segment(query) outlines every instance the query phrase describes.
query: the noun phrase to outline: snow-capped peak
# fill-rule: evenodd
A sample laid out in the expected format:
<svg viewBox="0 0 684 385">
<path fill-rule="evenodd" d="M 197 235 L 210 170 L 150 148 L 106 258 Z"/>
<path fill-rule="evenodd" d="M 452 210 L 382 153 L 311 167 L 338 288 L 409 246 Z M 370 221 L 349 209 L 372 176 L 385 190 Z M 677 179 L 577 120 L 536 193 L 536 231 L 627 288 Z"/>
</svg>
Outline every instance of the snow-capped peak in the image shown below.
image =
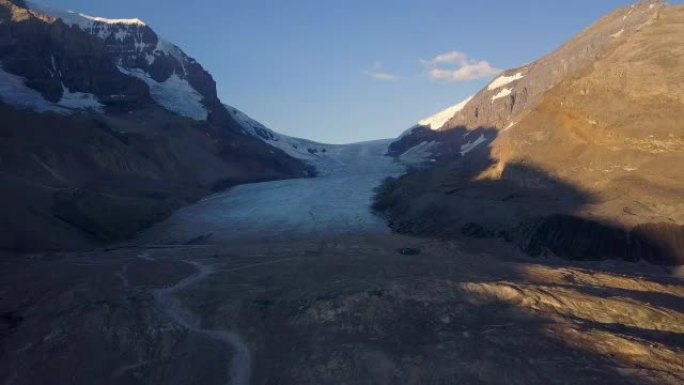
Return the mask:
<svg viewBox="0 0 684 385">
<path fill-rule="evenodd" d="M 29 9 L 45 14 L 49 16 L 61 19 L 65 23 L 71 25 L 75 25 L 85 30 L 93 27 L 93 24 L 98 23 L 112 25 L 133 26 L 142 27 L 146 24 L 141 20 L 137 18 L 125 19 L 112 19 L 87 15 L 85 14 L 72 11 L 64 11 L 30 1 L 25 2 Z"/>
<path fill-rule="evenodd" d="M 157 35 L 153 31 L 143 30 L 147 28 L 145 23 L 138 18 L 124 19 L 112 19 L 87 15 L 71 11 L 64 11 L 30 1 L 25 3 L 32 11 L 60 19 L 66 24 L 76 27 L 93 36 L 106 42 L 111 53 L 116 55 L 116 65 L 121 73 L 140 79 L 148 85 L 152 99 L 159 105 L 170 111 L 195 120 L 206 120 L 209 112 L 204 104 L 205 95 L 196 90 L 189 79 L 188 65 L 196 63 L 184 54 L 181 49 Z M 175 67 L 170 77 L 164 70 L 160 76 L 155 76 L 153 65 L 160 57 L 169 58 L 178 63 L 166 63 Z M 52 71 L 58 71 L 52 58 Z M 79 98 L 77 102 L 85 102 Z"/>
<path fill-rule="evenodd" d="M 146 24 L 141 20 L 137 18 L 127 19 L 111 19 L 100 17 L 91 16 L 81 13 L 76 14 L 81 17 L 92 21 L 97 22 L 108 24 L 121 24 L 126 25 L 145 26 Z"/>
<path fill-rule="evenodd" d="M 429 127 L 430 129 L 435 130 L 440 128 L 450 119 L 457 113 L 462 110 L 473 97 L 471 96 L 459 103 L 443 110 L 434 115 L 422 120 L 417 123 L 421 126 Z"/>
</svg>

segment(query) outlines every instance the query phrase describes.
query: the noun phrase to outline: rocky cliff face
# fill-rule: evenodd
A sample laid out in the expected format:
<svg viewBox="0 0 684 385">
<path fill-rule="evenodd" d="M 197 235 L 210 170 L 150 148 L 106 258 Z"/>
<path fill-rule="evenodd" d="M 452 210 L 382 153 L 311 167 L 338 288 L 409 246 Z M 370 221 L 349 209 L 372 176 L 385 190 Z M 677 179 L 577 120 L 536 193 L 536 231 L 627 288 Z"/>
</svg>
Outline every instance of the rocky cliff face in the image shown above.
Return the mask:
<svg viewBox="0 0 684 385">
<path fill-rule="evenodd" d="M 312 175 L 312 168 L 245 132 L 217 98 L 214 80 L 198 63 L 137 19 L 113 20 L 48 9 L 29 2 L 0 0 L 0 181 L 3 186 L 0 199 L 3 215 L 0 221 L 0 248 L 20 249 L 80 247 L 116 241 L 165 216 L 172 210 L 215 190 L 239 183 Z"/>
<path fill-rule="evenodd" d="M 505 72 L 483 89 L 437 131 L 418 126 L 394 143 L 394 155 L 402 154 L 406 149 L 429 139 L 437 167 L 407 176 L 387 189 L 380 203 L 392 214 L 395 226 L 403 231 L 461 236 L 463 225 L 472 230 L 474 223 L 488 230 L 483 233 L 529 239 L 526 229 L 536 234 L 556 234 L 541 242 L 558 253 L 558 245 L 577 245 L 585 255 L 588 250 L 614 250 L 610 253 L 597 252 L 595 257 L 625 255 L 624 243 L 639 237 L 627 235 L 634 227 L 656 224 L 677 233 L 684 222 L 684 207 L 681 202 L 684 191 L 684 170 L 673 166 L 684 161 L 684 44 L 680 37 L 684 32 L 684 8 L 651 1 L 620 9 L 605 17 L 551 54 L 531 64 Z M 585 221 L 542 220 L 556 214 L 578 217 L 618 231 L 622 235 L 592 238 L 583 230 Z M 658 240 L 664 253 L 660 261 L 684 261 L 684 254 L 671 251 L 680 234 Z M 613 247 L 587 247 L 579 242 L 603 242 Z M 569 235 L 563 241 L 557 234 Z M 616 234 L 610 230 L 598 234 Z M 566 255 L 578 255 L 570 249 Z"/>
</svg>

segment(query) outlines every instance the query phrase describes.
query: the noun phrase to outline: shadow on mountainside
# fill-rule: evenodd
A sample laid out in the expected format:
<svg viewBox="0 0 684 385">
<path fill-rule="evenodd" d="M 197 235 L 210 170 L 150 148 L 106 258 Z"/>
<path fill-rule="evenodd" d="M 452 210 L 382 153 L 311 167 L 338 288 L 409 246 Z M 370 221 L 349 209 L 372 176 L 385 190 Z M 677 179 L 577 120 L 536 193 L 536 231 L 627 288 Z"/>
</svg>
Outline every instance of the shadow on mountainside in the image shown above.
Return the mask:
<svg viewBox="0 0 684 385">
<path fill-rule="evenodd" d="M 596 202 L 597 198 L 580 187 L 570 184 L 531 164 L 521 162 L 502 164 L 492 157 L 489 145 L 496 137 L 497 129 L 484 127 L 468 131 L 463 126 L 447 131 L 432 131 L 418 127 L 410 137 L 402 138 L 391 146 L 388 155 L 396 156 L 423 141 L 437 141 L 435 166 L 425 169 L 415 169 L 398 178 L 390 178 L 378 188 L 373 208 L 386 215 L 393 230 L 400 233 L 446 238 L 500 238 L 518 245 L 522 251 L 532 256 L 553 255 L 570 260 L 600 260 L 607 259 L 631 261 L 644 260 L 653 264 L 674 265 L 684 264 L 684 226 L 667 223 L 647 223 L 631 228 L 582 216 L 582 207 Z M 485 138 L 486 142 L 472 148 L 472 138 Z"/>
</svg>

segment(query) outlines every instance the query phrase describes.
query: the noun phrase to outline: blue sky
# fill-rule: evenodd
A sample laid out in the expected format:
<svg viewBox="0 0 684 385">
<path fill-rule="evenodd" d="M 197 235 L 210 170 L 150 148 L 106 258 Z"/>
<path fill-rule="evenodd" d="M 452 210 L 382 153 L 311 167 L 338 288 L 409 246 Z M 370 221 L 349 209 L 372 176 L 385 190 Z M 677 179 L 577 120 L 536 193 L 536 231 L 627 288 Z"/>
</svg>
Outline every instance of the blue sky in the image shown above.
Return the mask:
<svg viewBox="0 0 684 385">
<path fill-rule="evenodd" d="M 634 2 L 622 0 L 579 0 L 567 1 L 521 0 L 514 1 L 400 0 L 389 1 L 373 0 L 129 0 L 104 1 L 82 0 L 36 0 L 43 4 L 97 16 L 116 18 L 138 17 L 198 61 L 215 77 L 221 101 L 237 107 L 268 126 L 282 133 L 330 143 L 342 143 L 396 136 L 415 122 L 471 95 L 488 82 L 496 71 L 527 63 L 554 49 L 607 12 Z M 452 71 L 465 65 L 465 69 L 457 73 Z"/>
</svg>

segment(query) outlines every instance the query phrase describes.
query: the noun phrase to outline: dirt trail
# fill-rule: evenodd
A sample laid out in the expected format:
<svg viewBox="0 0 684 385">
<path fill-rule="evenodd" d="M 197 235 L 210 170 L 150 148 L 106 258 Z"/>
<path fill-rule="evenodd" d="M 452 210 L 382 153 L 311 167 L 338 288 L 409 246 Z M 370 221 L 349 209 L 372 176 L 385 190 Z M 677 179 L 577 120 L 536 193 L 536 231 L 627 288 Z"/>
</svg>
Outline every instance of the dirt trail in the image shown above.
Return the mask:
<svg viewBox="0 0 684 385">
<path fill-rule="evenodd" d="M 193 315 L 188 313 L 178 306 L 177 302 L 173 298 L 174 294 L 192 286 L 196 284 L 215 272 L 211 266 L 204 265 L 194 261 L 185 261 L 197 268 L 197 272 L 190 276 L 167 288 L 155 290 L 153 293 L 155 300 L 160 309 L 172 319 L 176 323 L 186 328 L 192 332 L 200 334 L 225 344 L 233 351 L 233 356 L 230 367 L 230 381 L 226 384 L 237 385 L 248 385 L 250 381 L 251 371 L 251 355 L 248 347 L 237 334 L 228 331 L 214 330 L 200 327 L 200 323 Z"/>
</svg>

